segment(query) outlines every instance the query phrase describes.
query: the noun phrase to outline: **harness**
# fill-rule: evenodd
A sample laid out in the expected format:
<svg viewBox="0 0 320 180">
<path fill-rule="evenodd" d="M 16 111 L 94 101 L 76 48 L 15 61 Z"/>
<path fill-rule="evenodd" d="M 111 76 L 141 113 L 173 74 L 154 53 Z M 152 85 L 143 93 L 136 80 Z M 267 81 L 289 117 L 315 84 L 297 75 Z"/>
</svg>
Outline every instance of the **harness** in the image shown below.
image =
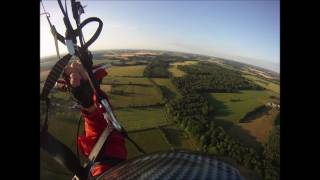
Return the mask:
<svg viewBox="0 0 320 180">
<path fill-rule="evenodd" d="M 63 70 L 73 56 L 75 56 L 79 58 L 85 70 L 91 87 L 97 98 L 99 104 L 103 106 L 106 111 L 103 115 L 111 118 L 104 118 L 106 119 L 110 119 L 113 129 L 121 132 L 123 136 L 127 138 L 141 153 L 146 154 L 128 135 L 125 129 L 122 127 L 113 113 L 111 107 L 108 102 L 99 92 L 99 85 L 95 78 L 92 70 L 93 64 L 92 59 L 92 55 L 88 48 L 95 41 L 96 41 L 101 32 L 103 24 L 101 20 L 96 17 L 92 17 L 88 18 L 81 22 L 80 21 L 80 15 L 84 12 L 83 7 L 79 2 L 75 0 L 71 0 L 71 4 L 73 17 L 76 23 L 76 29 L 73 29 L 68 16 L 67 7 L 65 3 L 65 9 L 60 1 L 62 0 L 57 0 L 60 8 L 64 16 L 63 20 L 66 27 L 65 37 L 58 33 L 56 29 L 50 21 L 50 14 L 45 11 L 43 4 L 42 5 L 45 12 L 46 17 L 51 29 L 51 32 L 55 40 L 55 43 L 58 60 L 51 70 L 45 82 L 41 95 L 40 99 L 46 102 L 46 113 L 44 126 L 42 131 L 47 131 L 48 125 L 47 126 L 49 107 L 50 109 L 50 100 L 48 96 L 50 92 L 59 78 L 63 71 Z M 100 136 L 89 156 L 89 160 L 86 166 L 87 169 L 91 167 L 96 161 L 96 159 L 100 151 L 112 130 L 110 131 L 107 127 Z M 82 28 L 92 22 L 98 22 L 98 27 L 93 36 L 86 42 L 85 41 L 82 32 Z M 61 58 L 60 58 L 58 46 L 58 40 L 65 45 L 66 45 L 69 53 Z M 80 46 L 77 45 L 77 36 L 80 42 Z"/>
</svg>

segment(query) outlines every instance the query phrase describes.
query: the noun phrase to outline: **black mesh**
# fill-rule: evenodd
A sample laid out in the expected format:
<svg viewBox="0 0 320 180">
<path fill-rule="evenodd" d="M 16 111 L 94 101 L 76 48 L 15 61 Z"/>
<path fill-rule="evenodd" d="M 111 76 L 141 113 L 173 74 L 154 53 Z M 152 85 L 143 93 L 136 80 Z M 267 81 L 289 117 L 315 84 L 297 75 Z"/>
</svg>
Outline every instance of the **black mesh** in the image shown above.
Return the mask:
<svg viewBox="0 0 320 180">
<path fill-rule="evenodd" d="M 170 152 L 156 153 L 142 156 L 122 163 L 110 169 L 101 175 L 98 179 L 101 180 L 107 180 L 118 179 L 116 180 L 144 179 L 179 180 L 186 180 L 190 179 L 203 180 L 214 180 L 218 179 L 225 180 L 240 180 L 244 179 L 240 174 L 238 170 L 230 165 L 226 163 L 216 159 L 210 156 L 197 153 L 182 151 L 178 151 L 174 152 Z"/>
</svg>

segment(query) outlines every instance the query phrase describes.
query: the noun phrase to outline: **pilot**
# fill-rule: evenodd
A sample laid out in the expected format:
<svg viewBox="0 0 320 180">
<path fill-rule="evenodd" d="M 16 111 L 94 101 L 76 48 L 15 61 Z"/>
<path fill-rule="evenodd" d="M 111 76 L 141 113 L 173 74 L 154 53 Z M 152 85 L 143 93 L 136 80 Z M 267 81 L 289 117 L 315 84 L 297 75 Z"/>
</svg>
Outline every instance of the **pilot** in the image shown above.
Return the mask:
<svg viewBox="0 0 320 180">
<path fill-rule="evenodd" d="M 56 84 L 57 88 L 63 91 L 70 90 L 80 105 L 80 112 L 84 119 L 84 134 L 78 137 L 77 142 L 79 148 L 84 156 L 88 157 L 99 137 L 106 127 L 108 128 L 112 128 L 111 124 L 108 124 L 103 115 L 104 111 L 96 100 L 96 97 L 85 70 L 80 61 L 76 60 L 66 66 L 63 72 L 63 80 L 59 80 Z M 92 167 L 88 176 L 96 177 L 116 164 L 127 159 L 127 151 L 123 135 L 117 130 L 112 131 L 101 150 L 96 159 L 96 163 Z M 107 73 L 105 69 L 98 66 L 94 66 L 94 75 L 99 85 L 98 93 L 108 100 L 107 96 L 100 88 L 100 84 Z"/>
</svg>

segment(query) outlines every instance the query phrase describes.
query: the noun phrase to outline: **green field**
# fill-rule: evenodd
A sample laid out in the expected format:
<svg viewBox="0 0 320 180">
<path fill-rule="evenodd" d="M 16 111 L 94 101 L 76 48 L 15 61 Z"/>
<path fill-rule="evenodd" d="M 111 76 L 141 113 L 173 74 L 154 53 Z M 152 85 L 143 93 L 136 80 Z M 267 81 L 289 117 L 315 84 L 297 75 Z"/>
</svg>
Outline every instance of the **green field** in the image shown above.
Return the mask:
<svg viewBox="0 0 320 180">
<path fill-rule="evenodd" d="M 278 94 L 280 93 L 280 85 L 276 84 L 272 82 L 267 81 L 252 75 L 242 75 L 246 78 L 261 86 Z"/>
<path fill-rule="evenodd" d="M 185 75 L 186 75 L 186 73 L 178 69 L 177 66 L 170 66 L 168 69 L 168 70 L 172 75 L 174 77 L 181 77 Z"/>
<path fill-rule="evenodd" d="M 171 63 L 169 68 L 168 71 L 175 77 L 181 77 L 185 75 L 187 74 L 179 69 L 178 70 L 178 66 L 191 65 L 196 64 L 199 62 L 197 61 L 185 61 L 183 62 L 179 62 Z"/>
<path fill-rule="evenodd" d="M 161 130 L 157 129 L 150 129 L 152 130 L 148 130 L 142 131 L 129 133 L 129 135 L 142 149 L 148 153 L 150 153 L 158 151 L 167 151 L 172 149 L 172 147 L 168 142 L 164 136 Z M 135 157 L 139 155 L 143 155 L 132 145 L 132 143 L 127 140 L 126 141 L 126 145 L 128 152 L 128 157 L 129 159 Z"/>
<path fill-rule="evenodd" d="M 162 101 L 162 97 L 155 87 L 151 86 L 128 85 L 127 85 L 113 85 L 112 87 L 112 91 L 119 91 L 124 94 L 119 94 L 109 93 L 108 95 L 111 103 L 113 107 L 117 108 L 122 107 L 139 107 L 144 106 L 157 105 L 161 103 Z"/>
<path fill-rule="evenodd" d="M 146 65 L 139 65 L 135 66 L 114 66 L 108 71 L 109 76 L 135 76 L 142 77 L 143 75 L 144 67 L 145 69 Z"/>
<path fill-rule="evenodd" d="M 180 149 L 197 150 L 197 144 L 195 140 L 191 138 L 181 129 L 175 125 L 172 125 L 168 126 L 160 127 L 169 143 L 171 144 L 174 149 Z"/>
<path fill-rule="evenodd" d="M 104 84 L 114 85 L 115 84 L 129 84 L 127 85 L 134 84 L 147 85 L 151 85 L 151 83 L 149 79 L 148 78 L 144 78 L 140 77 L 142 78 L 130 77 L 120 77 L 108 76 L 104 78 L 102 82 Z"/>
<path fill-rule="evenodd" d="M 41 158 L 40 165 L 40 179 L 43 180 L 69 180 L 73 177 L 72 173 L 68 171 L 64 168 L 62 167 L 48 155 L 45 151 L 41 150 L 40 151 L 40 160 Z"/>
<path fill-rule="evenodd" d="M 138 130 L 156 127 L 172 123 L 167 121 L 164 115 L 163 108 L 161 107 L 155 107 L 157 108 L 152 107 L 149 107 L 145 108 L 125 108 L 113 111 L 118 118 L 120 122 L 124 127 L 127 131 Z"/>
<path fill-rule="evenodd" d="M 153 81 L 159 86 L 163 86 L 165 87 L 176 96 L 178 97 L 182 97 L 181 96 L 177 89 L 174 85 L 169 78 L 152 78 Z"/>
<path fill-rule="evenodd" d="M 79 112 L 74 112 L 66 110 L 65 112 L 60 109 L 54 109 L 52 108 L 49 115 L 48 128 L 49 132 L 55 137 L 60 140 L 64 144 L 65 144 L 76 154 L 76 142 L 77 126 L 77 122 L 80 116 Z M 41 150 L 40 153 L 40 175 L 41 179 L 46 179 L 53 180 L 57 179 L 66 180 L 73 178 L 73 174 L 62 167 L 49 156 L 46 152 Z M 83 124 L 82 122 L 80 128 L 83 129 Z"/>
<path fill-rule="evenodd" d="M 219 118 L 220 118 L 237 123 L 242 118 L 249 112 L 253 110 L 257 107 L 262 105 L 266 103 L 270 100 L 270 95 L 275 94 L 269 91 L 264 91 L 244 90 L 246 91 L 241 91 L 238 93 L 210 93 L 211 98 L 210 101 L 215 108 L 215 113 L 218 119 Z"/>
</svg>

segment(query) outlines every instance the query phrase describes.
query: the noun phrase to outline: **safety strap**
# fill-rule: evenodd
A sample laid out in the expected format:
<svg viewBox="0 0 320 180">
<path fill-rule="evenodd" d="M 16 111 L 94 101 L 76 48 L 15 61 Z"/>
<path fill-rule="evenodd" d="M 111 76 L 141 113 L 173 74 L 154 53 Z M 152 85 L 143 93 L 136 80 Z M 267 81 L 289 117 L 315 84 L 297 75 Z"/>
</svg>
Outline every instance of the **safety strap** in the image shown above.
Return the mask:
<svg viewBox="0 0 320 180">
<path fill-rule="evenodd" d="M 88 161 L 94 162 L 96 159 L 99 153 L 107 139 L 112 132 L 114 130 L 110 128 L 105 128 L 101 135 L 100 136 L 94 147 L 90 153 L 88 159 L 90 160 Z M 90 164 L 89 162 L 88 164 Z"/>
</svg>

